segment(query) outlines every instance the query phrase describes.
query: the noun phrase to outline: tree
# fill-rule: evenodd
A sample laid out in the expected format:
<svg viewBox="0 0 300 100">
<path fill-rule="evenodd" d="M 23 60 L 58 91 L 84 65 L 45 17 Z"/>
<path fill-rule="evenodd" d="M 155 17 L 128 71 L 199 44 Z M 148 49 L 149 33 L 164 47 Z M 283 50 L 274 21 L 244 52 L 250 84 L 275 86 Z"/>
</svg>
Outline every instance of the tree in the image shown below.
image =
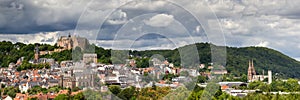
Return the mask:
<svg viewBox="0 0 300 100">
<path fill-rule="evenodd" d="M 136 61 L 136 66 L 139 68 L 144 68 L 149 67 L 149 58 L 137 58 L 135 59 Z"/>
<path fill-rule="evenodd" d="M 110 84 L 109 89 L 114 95 L 118 95 L 121 91 L 121 90 L 120 86 L 116 85 L 111 85 Z"/>
<path fill-rule="evenodd" d="M 257 88 L 260 84 L 264 84 L 260 81 L 253 81 L 255 82 L 250 82 L 248 86 L 249 89 L 257 89 Z"/>
<path fill-rule="evenodd" d="M 298 80 L 290 78 L 289 78 L 286 83 L 286 85 L 287 83 L 286 88 L 291 92 L 299 91 L 299 87 L 300 89 L 298 82 Z"/>
<path fill-rule="evenodd" d="M 102 98 L 101 93 L 100 93 L 96 91 L 94 91 L 90 89 L 86 90 L 83 92 L 83 93 L 85 97 L 85 99 L 90 100 L 102 100 Z"/>
<path fill-rule="evenodd" d="M 12 86 L 11 86 L 4 88 L 3 96 L 4 95 L 8 95 L 13 98 L 17 95 L 15 94 L 20 92 L 20 90 L 19 89 Z"/>
<path fill-rule="evenodd" d="M 63 94 L 60 94 L 53 99 L 55 100 L 69 100 L 69 97 L 67 95 Z"/>
<path fill-rule="evenodd" d="M 79 93 L 75 95 L 74 94 L 73 100 L 84 100 L 85 99 L 83 93 L 81 92 Z"/>
<path fill-rule="evenodd" d="M 78 87 L 74 87 L 72 90 L 72 92 L 78 92 L 76 91 L 82 90 Z"/>
<path fill-rule="evenodd" d="M 208 78 L 205 76 L 198 76 L 197 78 L 197 82 L 200 83 L 205 83 L 206 82 Z"/>
<path fill-rule="evenodd" d="M 135 87 L 130 87 L 128 88 L 127 88 L 121 91 L 118 95 L 118 97 L 124 100 L 130 100 L 131 98 L 135 98 L 134 97 L 136 90 L 135 92 Z"/>
<path fill-rule="evenodd" d="M 242 74 L 241 78 L 240 79 L 241 82 L 247 82 L 248 80 L 247 75 L 246 74 Z"/>
<path fill-rule="evenodd" d="M 8 95 L 13 98 L 16 96 L 16 92 L 14 91 L 8 91 L 7 94 Z"/>
</svg>

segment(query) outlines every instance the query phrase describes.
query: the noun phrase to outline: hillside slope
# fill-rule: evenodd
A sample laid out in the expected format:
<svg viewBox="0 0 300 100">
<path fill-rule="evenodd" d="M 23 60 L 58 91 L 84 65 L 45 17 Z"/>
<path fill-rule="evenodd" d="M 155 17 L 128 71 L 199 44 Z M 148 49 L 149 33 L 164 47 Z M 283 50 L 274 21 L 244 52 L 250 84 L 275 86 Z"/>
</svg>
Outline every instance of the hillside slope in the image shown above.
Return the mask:
<svg viewBox="0 0 300 100">
<path fill-rule="evenodd" d="M 274 73 L 278 73 L 283 77 L 287 77 L 300 78 L 300 62 L 296 61 L 296 60 L 285 55 L 275 50 L 263 47 L 245 47 L 241 48 L 231 47 L 226 47 L 226 53 L 227 51 L 226 60 L 227 58 L 226 65 L 226 69 L 231 73 L 237 76 L 241 76 L 243 74 L 247 74 L 248 65 L 248 61 L 252 59 L 253 59 L 254 63 L 254 66 L 256 70 L 257 74 L 263 74 L 263 69 L 265 72 L 265 74 L 267 74 L 267 70 L 272 70 L 274 75 Z M 131 54 L 135 55 L 151 57 L 151 55 L 155 54 L 159 54 L 164 56 L 166 58 L 171 62 L 175 63 L 175 65 L 180 65 L 180 56 L 177 48 L 174 50 L 157 50 L 137 51 Z M 197 47 L 200 60 L 200 62 L 206 64 L 211 62 L 211 47 L 221 47 L 219 46 L 212 45 L 208 43 L 197 43 L 196 45 Z M 185 46 L 183 47 L 179 47 L 182 48 L 187 47 Z"/>
</svg>

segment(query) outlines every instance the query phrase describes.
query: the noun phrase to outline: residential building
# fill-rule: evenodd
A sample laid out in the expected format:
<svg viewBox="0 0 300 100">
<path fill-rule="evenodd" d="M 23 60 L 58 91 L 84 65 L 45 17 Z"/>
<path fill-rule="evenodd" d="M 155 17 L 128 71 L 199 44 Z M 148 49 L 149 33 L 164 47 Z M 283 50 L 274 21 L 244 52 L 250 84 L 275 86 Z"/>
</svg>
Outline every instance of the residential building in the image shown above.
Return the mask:
<svg viewBox="0 0 300 100">
<path fill-rule="evenodd" d="M 93 53 L 89 54 L 83 54 L 83 62 L 86 63 L 97 63 L 97 54 Z"/>
</svg>

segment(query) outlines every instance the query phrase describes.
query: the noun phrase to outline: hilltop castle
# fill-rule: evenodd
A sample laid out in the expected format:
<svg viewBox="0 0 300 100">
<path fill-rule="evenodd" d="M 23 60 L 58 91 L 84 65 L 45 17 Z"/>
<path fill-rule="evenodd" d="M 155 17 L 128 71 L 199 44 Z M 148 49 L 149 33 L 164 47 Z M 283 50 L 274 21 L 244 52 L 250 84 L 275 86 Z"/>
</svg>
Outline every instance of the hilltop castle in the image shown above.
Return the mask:
<svg viewBox="0 0 300 100">
<path fill-rule="evenodd" d="M 89 41 L 86 38 L 82 37 L 75 36 L 71 36 L 69 32 L 69 35 L 67 36 L 62 36 L 57 40 L 56 45 L 61 48 L 54 49 L 54 51 L 38 51 L 39 53 L 39 55 L 51 54 L 55 52 L 62 52 L 60 51 L 75 49 L 77 47 L 81 48 L 81 50 L 85 50 L 85 48 L 89 45 Z"/>
<path fill-rule="evenodd" d="M 63 50 L 66 50 L 75 49 L 77 46 L 80 47 L 83 51 L 85 48 L 89 43 L 87 39 L 82 37 L 75 36 L 71 36 L 70 34 L 67 36 L 61 36 L 57 41 L 57 46 L 62 47 Z"/>
</svg>

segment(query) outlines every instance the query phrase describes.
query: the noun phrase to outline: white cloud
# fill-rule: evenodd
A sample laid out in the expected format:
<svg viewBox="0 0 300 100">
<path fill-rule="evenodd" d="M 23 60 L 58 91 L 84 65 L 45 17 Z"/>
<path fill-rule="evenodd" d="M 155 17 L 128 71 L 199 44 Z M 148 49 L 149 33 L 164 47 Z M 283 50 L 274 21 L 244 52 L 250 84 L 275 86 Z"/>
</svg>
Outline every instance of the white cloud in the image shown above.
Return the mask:
<svg viewBox="0 0 300 100">
<path fill-rule="evenodd" d="M 59 32 L 42 32 L 44 33 L 40 32 L 42 33 L 30 34 L 0 34 L 0 41 L 8 40 L 12 42 L 20 42 L 28 44 L 31 43 L 36 43 L 49 44 L 53 45 L 57 42 L 56 41 L 59 37 Z M 65 33 L 64 35 L 66 35 Z"/>
<path fill-rule="evenodd" d="M 261 42 L 257 45 L 254 46 L 258 47 L 268 47 L 269 43 L 270 42 L 264 41 Z"/>
<path fill-rule="evenodd" d="M 148 20 L 146 20 L 144 21 L 146 25 L 148 25 L 154 27 L 164 27 L 168 26 L 174 21 L 174 17 L 173 15 L 163 14 L 158 14 L 154 16 Z"/>
<path fill-rule="evenodd" d="M 116 10 L 118 11 L 113 12 L 111 16 L 110 17 L 107 22 L 110 24 L 116 25 L 119 24 L 123 24 L 127 22 L 127 16 L 126 12 L 124 12 L 121 10 Z"/>
<path fill-rule="evenodd" d="M 226 18 L 223 22 L 222 20 L 223 24 L 223 27 L 227 29 L 231 30 L 239 28 L 240 25 L 237 23 L 231 20 L 226 20 Z"/>
</svg>

